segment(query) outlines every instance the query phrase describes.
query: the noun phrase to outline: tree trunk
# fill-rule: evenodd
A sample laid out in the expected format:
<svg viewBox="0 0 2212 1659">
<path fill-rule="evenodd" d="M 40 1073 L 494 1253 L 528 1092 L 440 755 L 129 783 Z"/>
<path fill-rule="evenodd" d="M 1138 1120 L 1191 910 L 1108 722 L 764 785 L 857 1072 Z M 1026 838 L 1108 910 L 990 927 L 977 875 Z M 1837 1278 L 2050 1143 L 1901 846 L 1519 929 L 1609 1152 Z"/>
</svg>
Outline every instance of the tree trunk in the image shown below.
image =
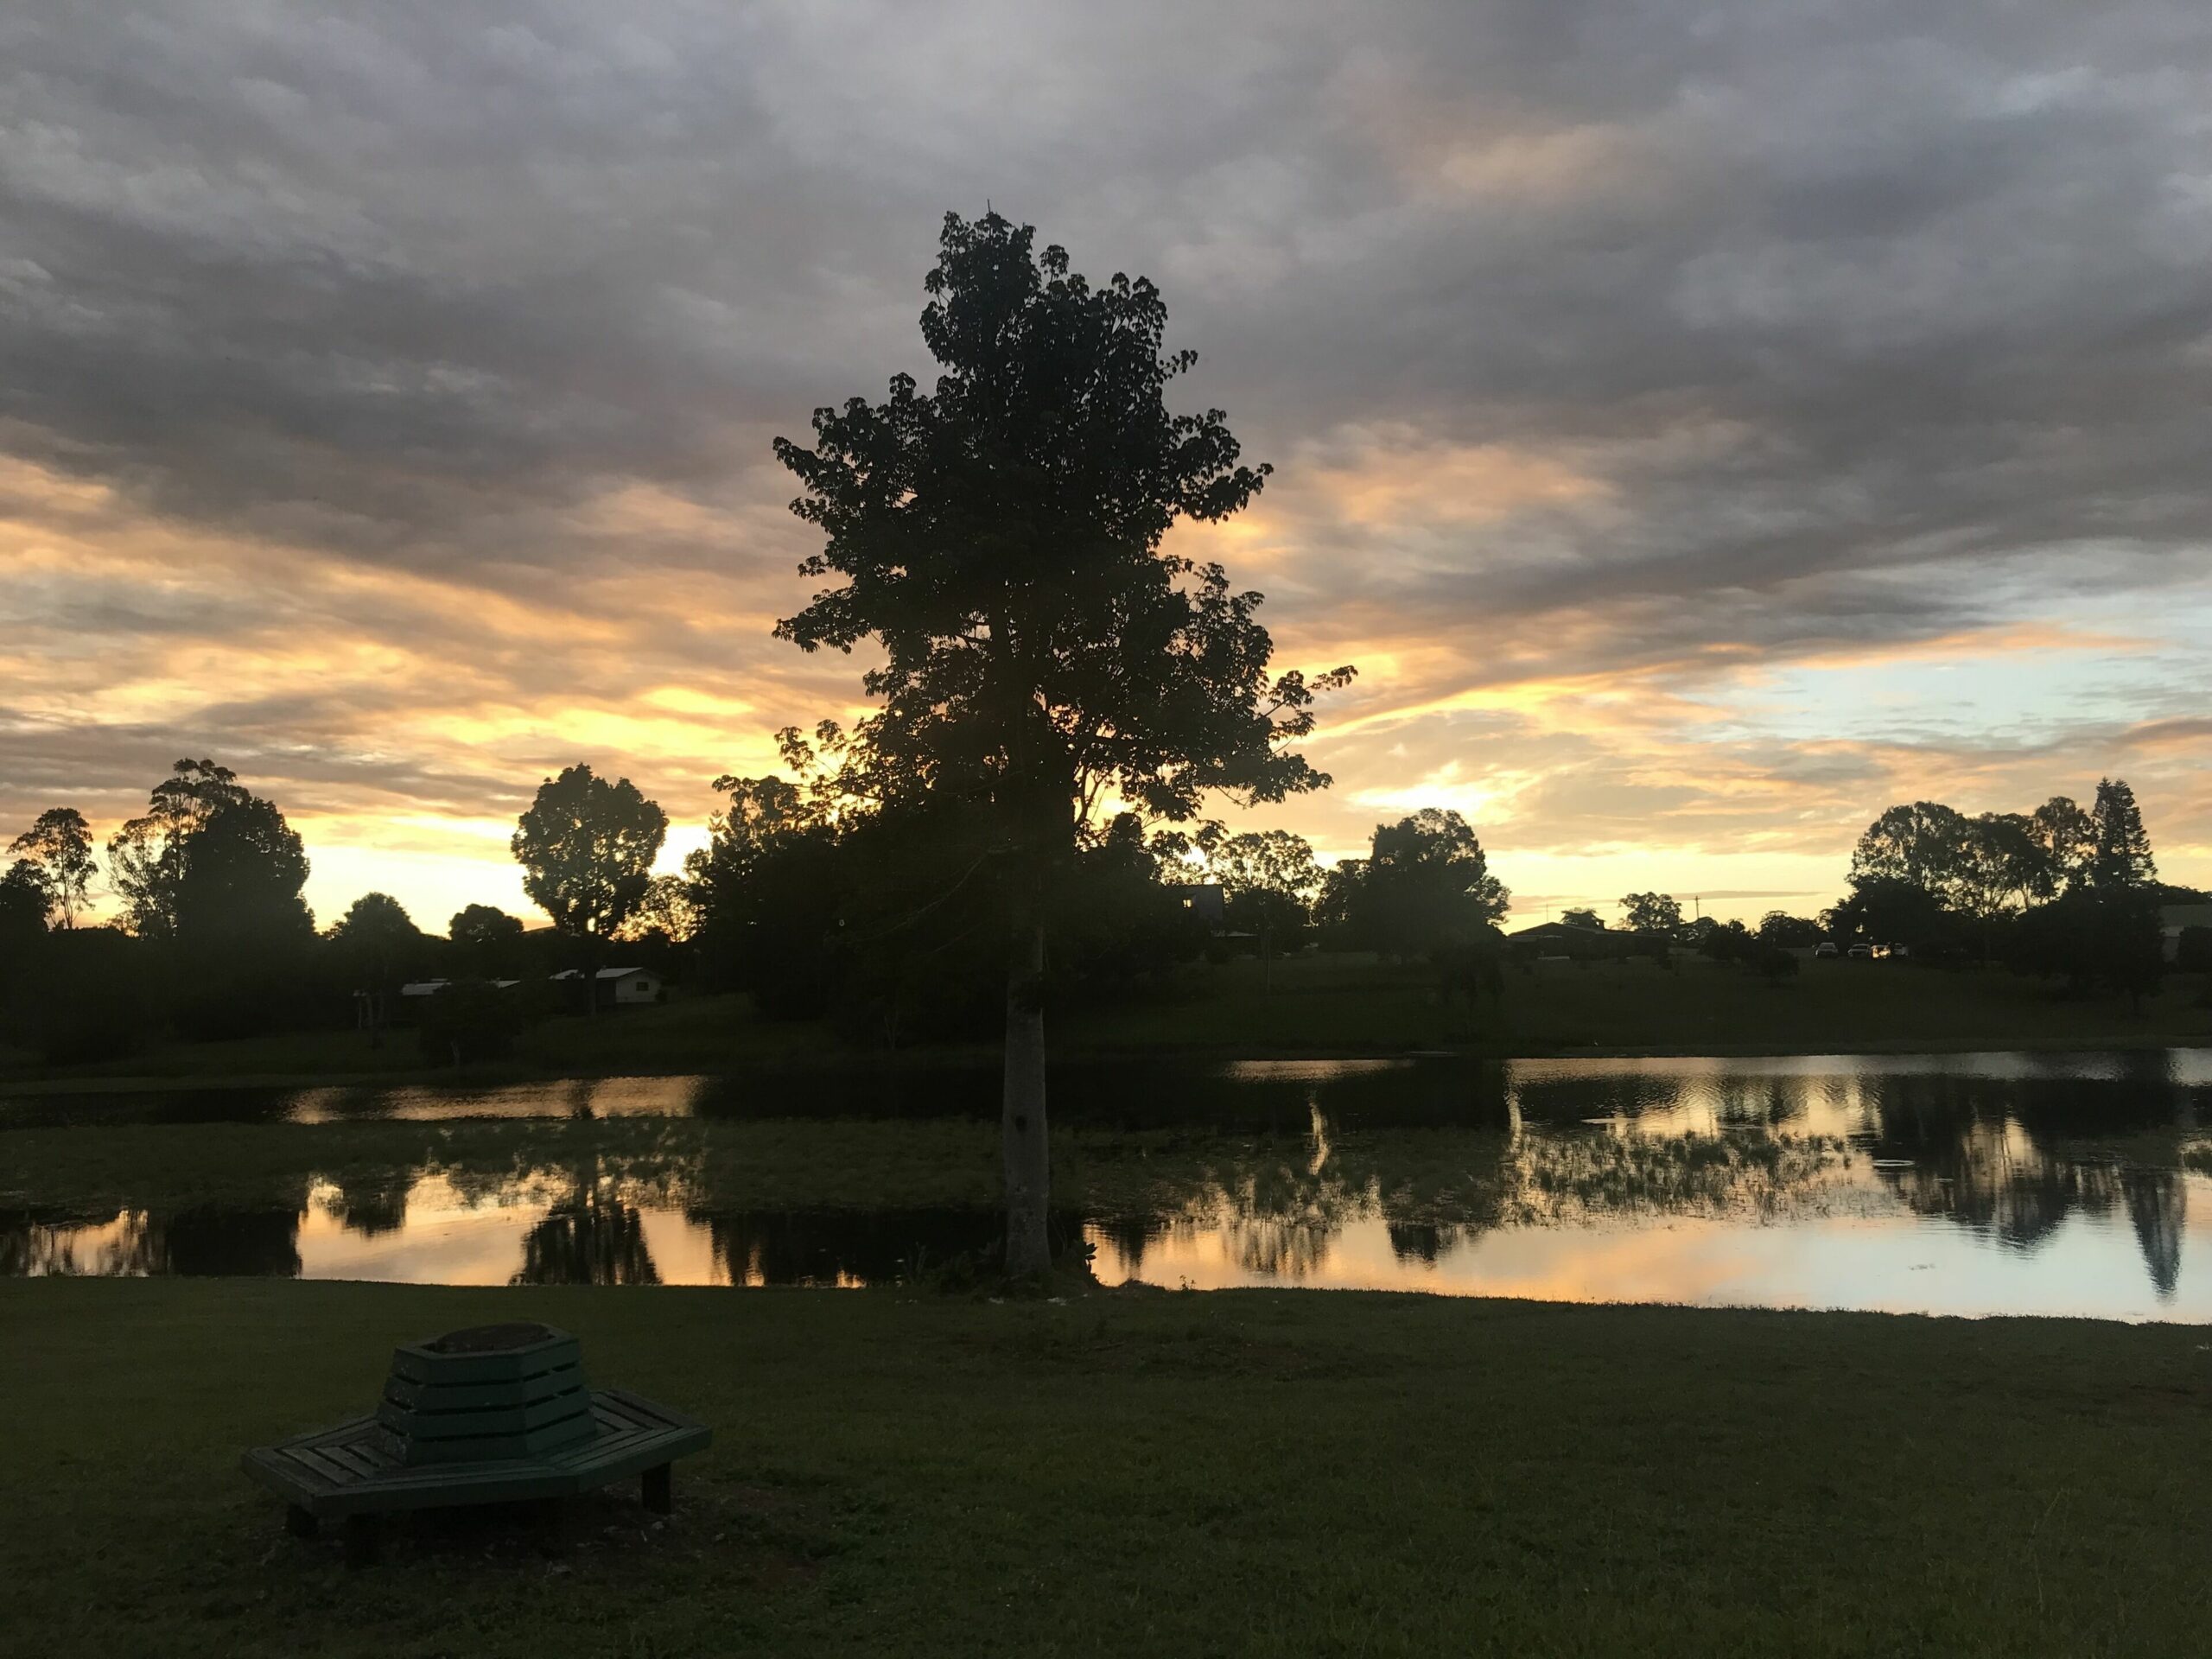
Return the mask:
<svg viewBox="0 0 2212 1659">
<path fill-rule="evenodd" d="M 1042 1275 L 1051 1266 L 1046 1223 L 1049 1190 L 1045 1040 L 1042 1001 L 1045 935 L 1043 922 L 1033 913 L 1017 918 L 1011 937 L 1007 983 L 1002 1107 L 1002 1158 L 1007 1211 L 1006 1270 L 1009 1277 Z"/>
</svg>

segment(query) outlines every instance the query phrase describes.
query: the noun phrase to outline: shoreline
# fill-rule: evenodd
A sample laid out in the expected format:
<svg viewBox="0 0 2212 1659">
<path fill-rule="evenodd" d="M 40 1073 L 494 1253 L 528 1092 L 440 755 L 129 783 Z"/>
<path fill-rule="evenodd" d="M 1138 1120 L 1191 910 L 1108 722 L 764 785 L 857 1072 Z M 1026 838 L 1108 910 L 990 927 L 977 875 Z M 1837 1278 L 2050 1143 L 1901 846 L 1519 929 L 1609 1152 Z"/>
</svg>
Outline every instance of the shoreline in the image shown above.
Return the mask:
<svg viewBox="0 0 2212 1659">
<path fill-rule="evenodd" d="M 976 1070 L 997 1064 L 996 1047 L 963 1046 L 941 1049 L 734 1057 L 728 1066 L 621 1065 L 549 1068 L 509 1064 L 349 1071 L 85 1073 L 73 1070 L 0 1072 L 0 1098 L 230 1090 L 489 1088 L 615 1079 Z M 2126 1054 L 2212 1051 L 2212 1038 L 2197 1043 L 2144 1034 L 2120 1034 L 2089 1041 L 2072 1033 L 2059 1037 L 1870 1039 L 1815 1046 L 1709 1043 L 1693 1046 L 1595 1045 L 1507 1053 L 1474 1045 L 1418 1048 L 1378 1046 L 1303 1049 L 1276 1046 L 1071 1046 L 1050 1056 L 1054 1066 L 1159 1065 L 1203 1066 L 1262 1064 L 1456 1061 L 1510 1065 L 1563 1060 L 1744 1059 L 2021 1053 Z"/>
</svg>

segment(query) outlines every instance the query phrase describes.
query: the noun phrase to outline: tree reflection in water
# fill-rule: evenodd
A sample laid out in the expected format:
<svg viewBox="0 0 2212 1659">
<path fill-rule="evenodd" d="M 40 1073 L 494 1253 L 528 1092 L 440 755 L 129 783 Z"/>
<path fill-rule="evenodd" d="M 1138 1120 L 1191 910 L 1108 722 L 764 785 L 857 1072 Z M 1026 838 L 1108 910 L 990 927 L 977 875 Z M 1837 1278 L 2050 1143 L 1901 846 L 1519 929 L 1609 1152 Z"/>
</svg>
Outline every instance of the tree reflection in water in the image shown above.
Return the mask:
<svg viewBox="0 0 2212 1659">
<path fill-rule="evenodd" d="M 509 1282 L 518 1285 L 654 1285 L 661 1281 L 645 1238 L 644 1212 L 589 1171 L 571 1177 L 569 1195 L 556 1202 L 544 1217 L 530 1228 L 524 1239 L 524 1263 Z"/>
<path fill-rule="evenodd" d="M 1724 1062 L 1654 1063 L 1654 1070 L 1533 1066 L 1510 1087 L 1509 1124 L 1499 1130 L 1369 1127 L 1388 1115 L 1363 1109 L 1363 1124 L 1335 1118 L 1329 1081 L 1309 1082 L 1307 1154 L 1294 1159 L 1268 1141 L 1224 1160 L 1201 1181 L 1165 1198 L 1154 1218 L 1121 1213 L 1094 1227 L 1091 1236 L 1135 1276 L 1153 1244 L 1213 1239 L 1223 1260 L 1249 1274 L 1294 1281 L 1319 1274 L 1349 1227 L 1378 1224 L 1397 1262 L 1427 1267 L 1497 1227 L 1599 1224 L 1641 1217 L 1789 1221 L 1906 1212 L 1984 1230 L 2012 1249 L 2034 1249 L 2075 1213 L 2109 1218 L 2124 1205 L 2158 1298 L 2170 1301 L 2178 1287 L 2187 1218 L 2187 1182 L 2178 1169 L 2124 1166 L 2107 1154 L 2063 1151 L 2069 1132 L 2190 1132 L 2202 1116 L 2204 1087 L 2174 1084 L 2164 1057 L 2130 1057 L 2084 1077 L 2076 1061 L 2043 1076 L 2025 1056 L 2023 1075 L 1953 1075 L 1932 1059 L 1925 1071 L 1732 1074 Z"/>
<path fill-rule="evenodd" d="M 11 1276 L 297 1276 L 302 1268 L 296 1242 L 302 1211 L 296 1208 L 194 1209 L 173 1211 L 129 1210 L 99 1217 L 0 1212 L 0 1273 Z"/>
<path fill-rule="evenodd" d="M 2186 1221 L 2186 1187 L 2178 1171 L 2130 1168 L 2121 1173 L 2121 1188 L 2153 1284 L 2162 1301 L 2171 1300 L 2178 1287 L 2182 1241 Z"/>
<path fill-rule="evenodd" d="M 1181 1096 L 1167 1071 L 1120 1106 L 1101 1077 L 1080 1100 L 1086 1123 L 1173 1124 L 1173 1133 L 1120 1146 L 1104 1127 L 1085 1128 L 1106 1151 L 1089 1169 L 1102 1209 L 1052 1219 L 1060 1242 L 1093 1241 L 1108 1276 L 1197 1262 L 1291 1282 L 1342 1274 L 1341 1249 L 1366 1282 L 1417 1284 L 1499 1229 L 1627 1225 L 1681 1218 L 1783 1224 L 1842 1218 L 1948 1224 L 2016 1253 L 2045 1252 L 2072 1216 L 2095 1219 L 2104 1247 L 2132 1236 L 2161 1303 L 2178 1296 L 2188 1224 L 2188 1176 L 2158 1161 L 2212 1168 L 2196 1125 L 2212 1121 L 2212 1072 L 2200 1057 L 2014 1057 L 1537 1063 L 1505 1067 L 1424 1061 L 1218 1068 Z M 226 1210 L 153 1205 L 95 1213 L 24 1208 L 0 1214 L 0 1274 L 296 1274 L 307 1270 L 361 1276 L 473 1273 L 524 1283 L 655 1284 L 671 1274 L 756 1284 L 850 1285 L 928 1276 L 964 1257 L 984 1268 L 999 1233 L 989 1207 L 769 1211 L 741 1207 L 703 1160 L 609 1158 L 548 1166 L 487 1160 L 371 1174 L 346 1185 L 280 1179 L 257 1203 Z M 582 1085 L 555 1091 L 566 1114 L 596 1112 L 599 1096 Z M 1749 1235 L 1719 1249 L 1760 1250 Z"/>
</svg>

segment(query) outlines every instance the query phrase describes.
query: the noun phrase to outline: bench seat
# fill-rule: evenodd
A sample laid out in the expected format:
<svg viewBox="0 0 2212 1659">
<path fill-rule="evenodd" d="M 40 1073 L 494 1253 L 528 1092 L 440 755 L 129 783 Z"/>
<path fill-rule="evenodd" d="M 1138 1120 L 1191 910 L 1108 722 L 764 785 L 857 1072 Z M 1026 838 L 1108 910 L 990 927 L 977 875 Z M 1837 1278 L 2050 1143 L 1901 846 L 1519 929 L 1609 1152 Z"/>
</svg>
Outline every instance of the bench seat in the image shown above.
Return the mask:
<svg viewBox="0 0 2212 1659">
<path fill-rule="evenodd" d="M 399 1461 L 391 1432 L 372 1414 L 244 1453 L 244 1471 L 314 1520 L 336 1520 L 435 1508 L 562 1497 L 665 1468 L 676 1459 L 706 1448 L 712 1436 L 707 1426 L 626 1389 L 594 1390 L 589 1400 L 598 1433 L 588 1440 L 530 1457 L 410 1465 Z"/>
</svg>

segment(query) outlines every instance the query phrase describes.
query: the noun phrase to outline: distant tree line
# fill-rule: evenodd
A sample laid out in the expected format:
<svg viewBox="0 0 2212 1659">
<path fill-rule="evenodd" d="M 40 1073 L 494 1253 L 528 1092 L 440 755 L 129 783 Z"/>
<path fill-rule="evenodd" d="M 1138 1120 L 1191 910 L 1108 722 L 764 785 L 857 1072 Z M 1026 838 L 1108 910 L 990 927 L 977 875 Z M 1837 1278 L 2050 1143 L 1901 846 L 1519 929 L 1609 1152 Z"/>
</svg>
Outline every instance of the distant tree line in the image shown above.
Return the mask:
<svg viewBox="0 0 2212 1659">
<path fill-rule="evenodd" d="M 851 793 L 842 730 L 780 734 L 787 774 L 720 778 L 708 842 L 679 874 L 653 874 L 668 819 L 635 785 L 577 764 L 543 781 L 512 838 L 526 891 L 554 922 L 535 930 L 495 906 L 471 903 L 429 933 L 391 895 L 366 893 L 319 932 L 302 896 L 309 861 L 281 810 L 212 760 L 181 760 L 102 849 L 75 809 L 50 808 L 13 841 L 0 882 L 0 1033 L 54 1061 L 112 1057 L 166 1035 L 196 1040 L 353 1022 L 366 996 L 390 1000 L 408 982 L 448 980 L 451 992 L 421 1009 L 426 1049 L 445 1058 L 498 1053 L 525 1021 L 567 1006 L 545 983 L 557 972 L 635 964 L 714 988 L 745 991 L 771 1019 L 828 1019 L 852 1041 L 875 1046 L 988 1035 L 995 1029 L 1006 869 L 987 812 L 925 793 L 877 802 Z M 1046 994 L 1078 1005 L 1152 995 L 1184 963 L 1242 952 L 1282 956 L 1317 944 L 1425 967 L 1445 997 L 1497 995 L 1510 954 L 1499 929 L 1510 898 L 1464 817 L 1433 807 L 1375 827 L 1366 855 L 1324 867 L 1306 839 L 1281 830 L 1147 828 L 1134 811 L 1084 826 L 1049 893 Z M 2086 810 L 2061 796 L 2029 813 L 1967 816 L 1931 801 L 1889 808 L 1859 837 L 1845 896 L 1816 918 L 1770 910 L 1755 925 L 1685 916 L 1675 896 L 1649 891 L 1624 895 L 1617 929 L 1589 908 L 1567 910 L 1560 920 L 1614 942 L 1590 955 L 1667 957 L 1681 947 L 1782 980 L 1821 941 L 1897 949 L 1925 963 L 1993 963 L 2051 979 L 2070 992 L 2145 995 L 2163 971 L 2158 906 L 2202 896 L 2161 883 L 2139 806 L 2126 782 L 2107 779 Z M 2212 931 L 2183 939 L 2180 967 L 2212 974 Z M 1192 899 L 1208 883 L 1223 894 L 1217 925 Z M 91 919 L 101 898 L 112 898 L 112 924 Z"/>
<path fill-rule="evenodd" d="M 439 1055 L 493 1049 L 529 1014 L 558 1006 L 559 994 L 541 988 L 559 971 L 601 966 L 616 943 L 636 964 L 678 972 L 690 924 L 686 883 L 648 874 L 665 830 L 665 817 L 625 780 L 609 784 L 578 766 L 546 782 L 515 834 L 527 890 L 556 920 L 553 929 L 527 931 L 522 918 L 474 903 L 454 914 L 442 937 L 423 931 L 397 899 L 366 893 L 320 933 L 302 894 L 310 867 L 302 839 L 276 803 L 257 795 L 226 766 L 188 757 L 150 789 L 146 812 L 126 821 L 100 850 L 82 813 L 63 806 L 46 810 L 8 847 L 13 861 L 0 879 L 0 1038 L 54 1062 L 119 1057 L 167 1036 L 200 1041 L 386 1017 L 403 983 L 438 979 L 486 987 L 510 981 L 534 988 L 500 1007 L 466 993 L 438 1006 L 438 1020 L 466 1027 L 439 1033 Z M 98 896 L 112 898 L 112 923 L 92 922 Z"/>
<path fill-rule="evenodd" d="M 2030 812 L 1965 814 L 1941 803 L 1923 801 L 1891 806 L 1868 826 L 1855 846 L 1846 894 L 1816 918 L 1769 911 L 1755 927 L 1707 918 L 1685 922 L 1679 902 L 1670 894 L 1636 892 L 1619 900 L 1626 933 L 1689 946 L 1719 960 L 1741 960 L 1786 976 L 1777 955 L 1831 942 L 1841 951 L 1859 945 L 1931 964 L 1994 963 L 2061 982 L 2070 993 L 2120 993 L 2137 1001 L 2157 987 L 2164 969 L 2161 906 L 2203 900 L 2203 893 L 2161 883 L 2139 804 L 2125 780 L 2101 779 L 2091 807 L 2056 796 Z M 2185 940 L 2178 965 L 2190 971 L 2212 971 L 2212 937 Z M 1595 931 L 1605 926 L 1594 911 L 1564 912 L 1561 921 Z"/>
</svg>

